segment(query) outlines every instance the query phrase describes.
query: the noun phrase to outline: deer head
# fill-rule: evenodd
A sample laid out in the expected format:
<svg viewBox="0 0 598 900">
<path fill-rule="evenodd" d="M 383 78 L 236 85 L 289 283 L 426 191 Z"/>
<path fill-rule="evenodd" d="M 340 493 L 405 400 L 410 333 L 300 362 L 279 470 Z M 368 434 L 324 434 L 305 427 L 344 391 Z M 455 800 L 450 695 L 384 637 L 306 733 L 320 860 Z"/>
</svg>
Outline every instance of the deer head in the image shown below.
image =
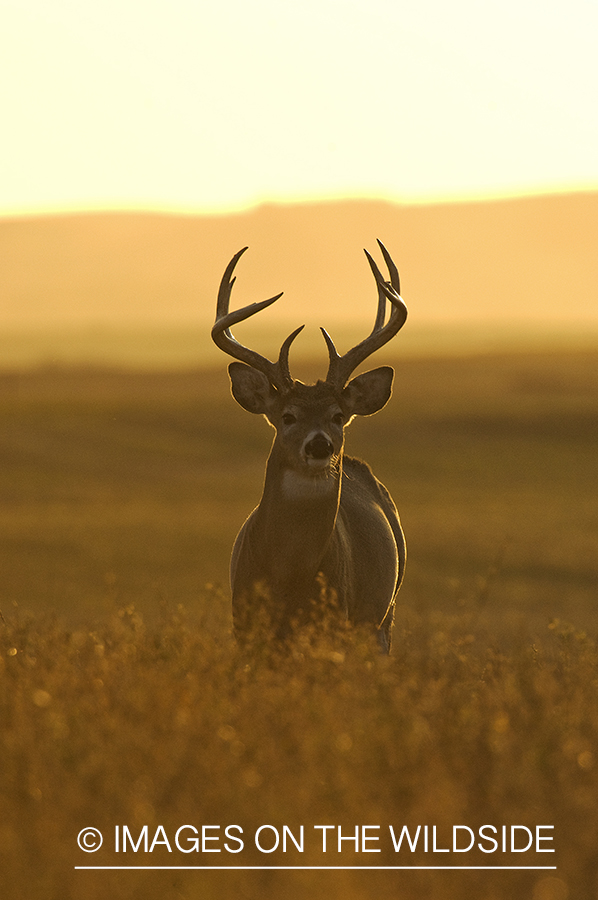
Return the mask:
<svg viewBox="0 0 598 900">
<path fill-rule="evenodd" d="M 281 460 L 287 467 L 311 476 L 321 476 L 336 468 L 342 454 L 345 428 L 355 415 L 371 415 L 383 407 L 391 396 L 394 371 L 386 365 L 364 373 L 349 381 L 350 376 L 360 363 L 390 340 L 406 322 L 407 310 L 401 297 L 398 271 L 385 247 L 378 241 L 389 271 L 390 281 L 384 280 L 373 258 L 365 251 L 378 288 L 378 308 L 373 330 L 369 336 L 342 356 L 338 354 L 329 334 L 321 328 L 330 355 L 327 379 L 308 386 L 291 377 L 288 358 L 290 346 L 304 326 L 293 331 L 282 344 L 277 362 L 273 362 L 239 343 L 231 333 L 231 326 L 247 319 L 277 301 L 282 294 L 231 312 L 229 308 L 236 264 L 247 248 L 243 248 L 233 257 L 224 274 L 218 296 L 216 320 L 212 330 L 212 339 L 224 351 L 238 361 L 230 364 L 229 371 L 233 396 L 242 407 L 250 412 L 264 415 L 277 432 L 275 444 Z M 391 305 L 390 317 L 385 324 L 387 299 Z"/>
</svg>

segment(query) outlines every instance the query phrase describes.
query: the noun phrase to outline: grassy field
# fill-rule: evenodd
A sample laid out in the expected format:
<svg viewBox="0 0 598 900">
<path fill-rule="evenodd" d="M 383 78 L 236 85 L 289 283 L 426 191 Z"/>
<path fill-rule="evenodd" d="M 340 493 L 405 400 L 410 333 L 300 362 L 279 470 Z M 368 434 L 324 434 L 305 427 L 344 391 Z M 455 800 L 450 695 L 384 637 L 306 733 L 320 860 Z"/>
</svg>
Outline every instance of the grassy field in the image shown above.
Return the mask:
<svg viewBox="0 0 598 900">
<path fill-rule="evenodd" d="M 394 398 L 384 412 L 351 425 L 347 451 L 366 459 L 391 491 L 401 512 L 409 553 L 390 659 L 380 659 L 361 633 L 302 639 L 286 659 L 241 659 L 231 641 L 227 567 L 234 534 L 259 497 L 271 432 L 263 421 L 240 410 L 229 396 L 225 370 L 155 373 L 53 368 L 0 375 L 0 742 L 0 879 L 9 898 L 240 898 L 369 897 L 594 900 L 598 897 L 598 353 L 533 354 L 397 361 Z M 455 826 L 554 826 L 554 853 L 394 852 L 388 828 L 436 826 L 443 848 Z M 117 855 L 109 846 L 116 824 L 154 836 L 160 824 L 171 841 L 179 825 L 242 825 L 246 845 L 241 853 L 201 854 L 166 849 Z M 555 871 L 76 871 L 80 865 L 558 865 Z M 358 826 L 379 826 L 381 854 L 355 853 L 350 842 L 323 854 L 313 835 L 317 824 L 341 825 L 346 836 Z M 262 824 L 306 830 L 306 851 L 259 853 L 251 835 Z M 92 824 L 106 835 L 98 855 L 79 851 L 76 834 Z"/>
</svg>

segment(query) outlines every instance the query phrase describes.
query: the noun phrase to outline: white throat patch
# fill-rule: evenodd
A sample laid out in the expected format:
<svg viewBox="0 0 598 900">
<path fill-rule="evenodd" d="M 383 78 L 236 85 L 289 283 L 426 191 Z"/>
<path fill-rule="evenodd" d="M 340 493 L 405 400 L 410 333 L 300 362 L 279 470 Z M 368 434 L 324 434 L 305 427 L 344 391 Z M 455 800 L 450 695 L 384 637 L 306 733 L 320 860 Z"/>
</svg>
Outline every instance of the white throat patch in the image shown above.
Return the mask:
<svg viewBox="0 0 598 900">
<path fill-rule="evenodd" d="M 327 475 L 315 476 L 304 475 L 290 469 L 286 469 L 283 474 L 282 481 L 282 492 L 285 498 L 291 500 L 305 500 L 323 498 L 335 492 L 339 486 L 335 473 L 331 471 Z"/>
</svg>

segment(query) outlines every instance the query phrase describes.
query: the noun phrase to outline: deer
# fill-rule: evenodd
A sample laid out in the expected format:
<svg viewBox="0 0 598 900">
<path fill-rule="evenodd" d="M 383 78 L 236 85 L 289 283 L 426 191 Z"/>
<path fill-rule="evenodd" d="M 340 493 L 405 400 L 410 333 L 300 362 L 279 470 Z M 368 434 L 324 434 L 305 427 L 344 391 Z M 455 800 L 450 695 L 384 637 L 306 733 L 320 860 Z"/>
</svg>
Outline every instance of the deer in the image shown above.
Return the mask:
<svg viewBox="0 0 598 900">
<path fill-rule="evenodd" d="M 371 334 L 341 356 L 326 329 L 320 328 L 328 350 L 329 366 L 325 380 L 308 385 L 292 378 L 289 366 L 289 348 L 304 327 L 295 329 L 282 344 L 276 363 L 238 342 L 230 329 L 278 301 L 283 293 L 229 312 L 235 266 L 248 248 L 239 249 L 226 268 L 218 292 L 216 318 L 211 334 L 216 345 L 235 360 L 228 367 L 232 396 L 244 410 L 263 416 L 276 432 L 267 462 L 261 500 L 243 524 L 233 545 L 230 567 L 234 635 L 240 645 L 247 645 L 258 622 L 267 622 L 270 637 L 280 645 L 289 639 L 296 624 L 307 621 L 314 603 L 324 594 L 346 623 L 374 628 L 382 652 L 390 653 L 396 596 L 403 580 L 406 560 L 406 544 L 397 509 L 390 494 L 365 462 L 344 453 L 345 430 L 355 416 L 370 416 L 384 407 L 390 399 L 395 370 L 386 365 L 349 378 L 357 367 L 396 335 L 407 319 L 407 308 L 400 295 L 399 272 L 384 244 L 378 242 L 390 276 L 385 280 L 372 256 L 364 250 L 378 289 L 378 309 Z M 386 322 L 388 300 L 391 314 Z"/>
</svg>

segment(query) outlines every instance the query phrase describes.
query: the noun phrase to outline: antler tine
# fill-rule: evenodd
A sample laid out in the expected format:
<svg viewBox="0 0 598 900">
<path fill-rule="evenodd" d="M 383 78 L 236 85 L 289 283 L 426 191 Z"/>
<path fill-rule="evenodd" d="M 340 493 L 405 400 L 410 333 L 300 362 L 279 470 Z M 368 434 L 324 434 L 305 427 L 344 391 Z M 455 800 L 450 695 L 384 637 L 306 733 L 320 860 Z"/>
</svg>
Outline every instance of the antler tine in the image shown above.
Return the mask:
<svg viewBox="0 0 598 900">
<path fill-rule="evenodd" d="M 378 292 L 378 303 L 376 319 L 371 333 L 378 331 L 383 327 L 386 316 L 386 303 L 387 299 L 383 288 L 384 280 L 382 275 L 375 261 L 369 252 L 363 249 L 377 284 Z"/>
<path fill-rule="evenodd" d="M 281 378 L 281 380 L 285 385 L 294 383 L 289 368 L 288 358 L 289 350 L 292 343 L 305 326 L 300 326 L 288 336 L 282 344 L 277 365 Z"/>
<path fill-rule="evenodd" d="M 391 284 L 396 293 L 400 295 L 400 280 L 398 270 L 388 251 L 382 242 L 377 238 L 377 242 L 380 248 L 389 271 Z"/>
<path fill-rule="evenodd" d="M 354 369 L 370 355 L 385 344 L 400 330 L 407 318 L 407 308 L 399 293 L 400 287 L 399 273 L 390 255 L 380 240 L 377 240 L 389 270 L 390 281 L 385 281 L 377 265 L 367 250 L 364 251 L 374 275 L 378 290 L 378 308 L 373 330 L 369 336 L 341 357 L 337 352 L 332 340 L 325 330 L 321 328 L 328 347 L 330 362 L 328 374 L 326 380 L 340 390 L 344 387 Z M 391 313 L 388 322 L 384 324 L 386 313 L 386 299 L 391 303 Z"/>
<path fill-rule="evenodd" d="M 217 346 L 227 354 L 262 372 L 277 389 L 286 390 L 293 383 L 288 364 L 288 354 L 291 343 L 303 328 L 302 326 L 290 335 L 284 342 L 281 348 L 278 361 L 275 363 L 237 341 L 230 331 L 231 327 L 247 319 L 275 302 L 281 297 L 282 293 L 263 301 L 253 303 L 232 312 L 229 311 L 231 292 L 236 279 L 232 274 L 241 255 L 249 248 L 244 247 L 234 255 L 227 267 L 220 284 L 217 302 L 216 320 L 211 332 L 212 338 Z"/>
</svg>

